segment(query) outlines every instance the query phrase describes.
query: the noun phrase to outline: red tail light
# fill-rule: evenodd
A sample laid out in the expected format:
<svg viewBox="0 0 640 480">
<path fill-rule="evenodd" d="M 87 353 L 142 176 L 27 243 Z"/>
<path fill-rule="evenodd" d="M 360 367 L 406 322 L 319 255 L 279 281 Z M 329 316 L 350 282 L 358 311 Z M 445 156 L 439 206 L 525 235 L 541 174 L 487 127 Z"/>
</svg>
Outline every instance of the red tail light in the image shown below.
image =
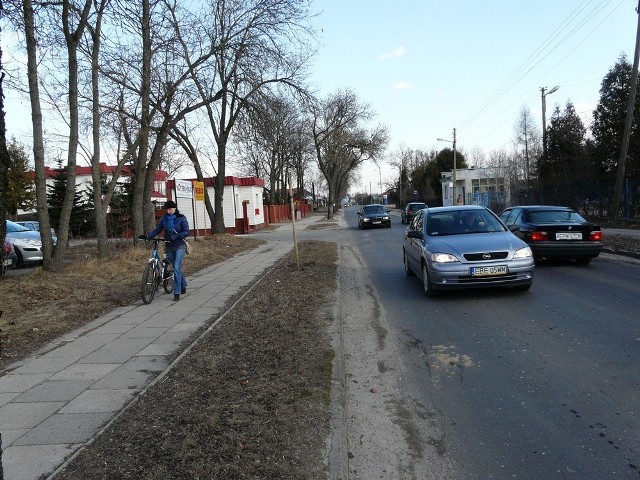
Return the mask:
<svg viewBox="0 0 640 480">
<path fill-rule="evenodd" d="M 531 233 L 531 240 L 534 241 L 544 241 L 548 240 L 548 236 L 546 232 L 541 232 L 535 231 Z"/>
<path fill-rule="evenodd" d="M 589 236 L 589 240 L 592 241 L 602 241 L 602 231 L 592 231 Z"/>
</svg>

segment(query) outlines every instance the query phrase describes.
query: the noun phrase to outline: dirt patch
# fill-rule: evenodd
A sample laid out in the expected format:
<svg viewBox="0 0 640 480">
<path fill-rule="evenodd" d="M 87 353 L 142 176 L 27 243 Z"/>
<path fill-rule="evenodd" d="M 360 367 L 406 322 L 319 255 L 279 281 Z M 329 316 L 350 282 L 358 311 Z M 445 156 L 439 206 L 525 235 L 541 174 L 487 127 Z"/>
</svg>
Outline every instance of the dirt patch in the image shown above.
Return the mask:
<svg viewBox="0 0 640 480">
<path fill-rule="evenodd" d="M 29 275 L 3 279 L 0 284 L 0 369 L 31 354 L 51 340 L 82 325 L 118 307 L 127 305 L 140 299 L 140 286 L 143 269 L 150 254 L 150 248 L 140 247 L 134 248 L 132 241 L 111 244 L 111 258 L 103 261 L 97 260 L 95 243 L 69 248 L 68 258 L 70 262 L 62 272 L 48 272 L 38 267 Z M 257 239 L 224 234 L 201 238 L 192 242 L 194 252 L 186 258 L 183 267 L 186 274 L 190 275 L 208 266 L 225 260 L 245 250 L 254 248 L 263 242 Z"/>
<path fill-rule="evenodd" d="M 255 288 L 161 380 L 135 401 L 96 441 L 81 452 L 56 479 L 230 479 L 234 478 L 297 479 L 327 478 L 326 441 L 329 434 L 329 400 L 332 357 L 328 328 L 332 320 L 334 295 L 336 287 L 337 247 L 332 243 L 308 241 L 299 243 L 301 268 L 297 270 L 293 254 L 288 256 Z"/>
</svg>

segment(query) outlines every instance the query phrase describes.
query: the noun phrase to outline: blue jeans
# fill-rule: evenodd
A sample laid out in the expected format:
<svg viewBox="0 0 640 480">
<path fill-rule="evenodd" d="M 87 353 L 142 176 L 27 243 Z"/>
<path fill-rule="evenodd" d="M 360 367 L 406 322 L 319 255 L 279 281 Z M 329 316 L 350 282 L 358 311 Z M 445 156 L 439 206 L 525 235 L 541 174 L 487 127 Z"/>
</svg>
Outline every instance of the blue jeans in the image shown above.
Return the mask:
<svg viewBox="0 0 640 480">
<path fill-rule="evenodd" d="M 186 252 L 186 248 L 182 248 L 175 251 L 168 251 L 167 254 L 168 258 L 172 265 L 174 270 L 174 294 L 181 294 L 181 291 L 186 289 L 187 285 L 186 280 L 182 271 L 182 266 Z"/>
</svg>

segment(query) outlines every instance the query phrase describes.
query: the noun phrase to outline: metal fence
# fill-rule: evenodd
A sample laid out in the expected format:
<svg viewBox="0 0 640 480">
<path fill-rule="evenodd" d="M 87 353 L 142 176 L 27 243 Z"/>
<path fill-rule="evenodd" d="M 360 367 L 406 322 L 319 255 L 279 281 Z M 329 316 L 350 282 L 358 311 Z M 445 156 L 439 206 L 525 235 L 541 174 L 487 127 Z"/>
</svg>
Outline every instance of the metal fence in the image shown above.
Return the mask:
<svg viewBox="0 0 640 480">
<path fill-rule="evenodd" d="M 543 187 L 539 186 L 533 187 L 528 190 L 519 184 L 512 184 L 509 193 L 491 191 L 469 194 L 466 203 L 485 206 L 497 213 L 501 212 L 507 207 L 515 205 L 531 205 L 535 204 L 568 206 L 587 216 L 605 217 L 609 215 L 614 196 L 615 180 L 597 180 L 593 182 L 575 182 L 561 186 L 556 185 Z M 617 217 L 625 219 L 640 219 L 640 180 L 626 179 L 623 185 L 623 189 Z"/>
</svg>

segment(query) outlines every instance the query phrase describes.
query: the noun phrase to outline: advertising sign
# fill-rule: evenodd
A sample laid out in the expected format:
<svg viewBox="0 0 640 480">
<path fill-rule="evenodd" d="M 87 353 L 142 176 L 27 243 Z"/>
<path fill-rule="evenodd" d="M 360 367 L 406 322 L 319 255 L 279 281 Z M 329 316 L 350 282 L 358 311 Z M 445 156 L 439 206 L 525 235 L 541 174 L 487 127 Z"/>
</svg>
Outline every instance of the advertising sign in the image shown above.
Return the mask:
<svg viewBox="0 0 640 480">
<path fill-rule="evenodd" d="M 193 199 L 193 183 L 189 180 L 179 180 L 175 179 L 176 198 L 186 198 Z"/>
<path fill-rule="evenodd" d="M 195 201 L 204 201 L 205 197 L 204 190 L 204 182 L 194 181 L 193 184 Z"/>
</svg>

